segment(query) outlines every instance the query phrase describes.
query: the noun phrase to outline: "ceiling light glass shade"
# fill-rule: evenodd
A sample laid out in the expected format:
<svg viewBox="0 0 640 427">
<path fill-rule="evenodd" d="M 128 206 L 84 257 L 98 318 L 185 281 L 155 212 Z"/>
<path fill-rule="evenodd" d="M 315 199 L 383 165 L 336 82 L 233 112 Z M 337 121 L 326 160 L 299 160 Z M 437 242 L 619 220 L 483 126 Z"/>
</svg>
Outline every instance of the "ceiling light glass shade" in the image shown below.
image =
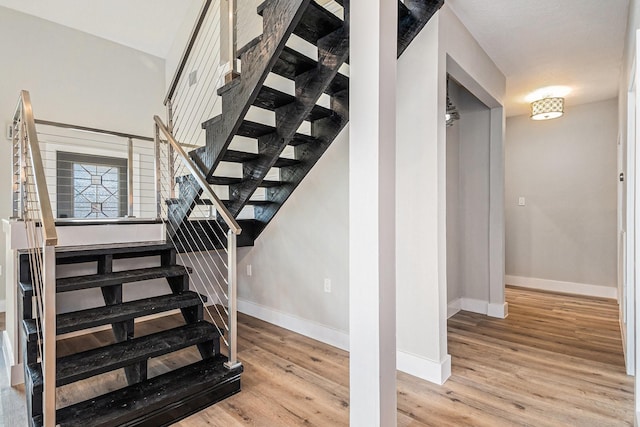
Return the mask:
<svg viewBox="0 0 640 427">
<path fill-rule="evenodd" d="M 558 97 L 548 97 L 535 101 L 531 103 L 531 119 L 536 120 L 545 120 L 557 118 L 563 115 L 564 111 L 564 98 Z"/>
</svg>

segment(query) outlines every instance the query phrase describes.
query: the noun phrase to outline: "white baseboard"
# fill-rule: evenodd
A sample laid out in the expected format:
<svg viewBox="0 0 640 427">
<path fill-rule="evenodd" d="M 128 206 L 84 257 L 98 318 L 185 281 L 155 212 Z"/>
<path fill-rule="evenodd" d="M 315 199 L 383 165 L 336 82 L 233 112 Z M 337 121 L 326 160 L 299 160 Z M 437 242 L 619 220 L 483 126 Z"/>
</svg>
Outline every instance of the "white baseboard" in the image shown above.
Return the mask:
<svg viewBox="0 0 640 427">
<path fill-rule="evenodd" d="M 447 316 L 447 320 L 453 316 L 461 310 L 461 299 L 459 298 L 452 301 L 448 304 Z"/>
<path fill-rule="evenodd" d="M 0 312 L 6 312 L 6 300 L 2 299 L 4 300 L 0 300 Z"/>
<path fill-rule="evenodd" d="M 238 311 L 300 334 L 308 337 L 344 350 L 349 352 L 349 337 L 348 333 L 305 319 L 286 313 L 252 302 L 238 299 Z"/>
<path fill-rule="evenodd" d="M 596 297 L 612 299 L 618 299 L 618 291 L 616 287 L 559 281 L 535 278 L 506 275 L 505 282 L 510 285 L 540 290 Z"/>
<path fill-rule="evenodd" d="M 502 303 L 489 303 L 487 309 L 487 315 L 490 317 L 505 319 L 508 315 L 508 302 Z"/>
<path fill-rule="evenodd" d="M 492 317 L 505 319 L 508 314 L 508 303 L 490 303 L 487 301 L 468 298 L 459 298 L 454 300 L 448 304 L 448 319 L 461 310 L 482 314 Z"/>
<path fill-rule="evenodd" d="M 461 309 L 465 311 L 486 315 L 488 311 L 488 301 L 469 298 L 460 298 L 461 305 Z"/>
<path fill-rule="evenodd" d="M 7 377 L 9 380 L 11 386 L 13 386 L 24 383 L 24 371 L 23 367 L 21 363 L 15 364 L 16 362 L 13 357 L 13 349 L 11 345 L 7 331 L 2 331 L 3 336 L 2 339 L 2 357 L 3 357 L 6 370 Z"/>
<path fill-rule="evenodd" d="M 423 358 L 416 355 L 398 350 L 397 353 L 397 369 L 401 371 L 430 382 L 441 385 L 451 376 L 451 358 L 448 354 L 442 362 L 438 362 Z"/>
</svg>

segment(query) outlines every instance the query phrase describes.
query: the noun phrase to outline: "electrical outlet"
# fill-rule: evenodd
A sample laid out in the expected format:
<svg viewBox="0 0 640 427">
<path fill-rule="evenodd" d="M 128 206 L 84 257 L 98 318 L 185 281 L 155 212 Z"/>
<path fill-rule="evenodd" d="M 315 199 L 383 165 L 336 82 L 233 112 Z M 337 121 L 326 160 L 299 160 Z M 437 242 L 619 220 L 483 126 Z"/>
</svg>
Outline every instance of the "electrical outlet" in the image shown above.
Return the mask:
<svg viewBox="0 0 640 427">
<path fill-rule="evenodd" d="M 325 278 L 324 281 L 324 292 L 327 293 L 331 293 L 331 281 L 329 278 Z"/>
<path fill-rule="evenodd" d="M 518 200 L 518 205 L 521 206 L 525 206 L 525 197 L 519 197 Z"/>
<path fill-rule="evenodd" d="M 247 276 L 251 277 L 252 275 L 252 265 L 248 264 L 246 267 L 246 272 Z"/>
</svg>

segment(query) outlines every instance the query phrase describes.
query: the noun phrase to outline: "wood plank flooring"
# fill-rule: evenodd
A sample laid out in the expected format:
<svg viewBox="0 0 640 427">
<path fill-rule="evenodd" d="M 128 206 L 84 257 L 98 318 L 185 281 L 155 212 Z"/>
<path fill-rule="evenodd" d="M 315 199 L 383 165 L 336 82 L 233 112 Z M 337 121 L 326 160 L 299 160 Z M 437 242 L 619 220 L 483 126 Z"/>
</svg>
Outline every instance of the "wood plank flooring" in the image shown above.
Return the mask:
<svg viewBox="0 0 640 427">
<path fill-rule="evenodd" d="M 633 379 L 625 374 L 617 315 L 617 304 L 609 300 L 560 295 L 515 288 L 506 288 L 510 315 L 505 321 L 462 311 L 449 320 L 449 352 L 452 356 L 452 377 L 442 386 L 430 384 L 403 373 L 398 373 L 398 426 L 616 426 L 633 425 Z M 348 353 L 250 317 L 239 315 L 239 357 L 245 367 L 242 392 L 208 409 L 181 421 L 177 426 L 345 426 L 349 424 L 349 396 Z M 59 389 L 58 404 L 63 405 L 123 385 L 124 372 L 116 372 Z M 59 354 L 106 344 L 112 340 L 110 331 L 86 337 L 73 338 L 59 342 Z M 154 359 L 148 370 L 152 376 L 197 359 L 197 352 L 187 349 L 172 357 Z M 139 324 L 139 331 L 150 334 L 165 326 L 181 324 L 178 316 Z M 12 393 L 12 402 L 22 390 L 8 388 L 3 382 L 2 391 L 5 422 L 7 418 L 6 392 Z"/>
</svg>

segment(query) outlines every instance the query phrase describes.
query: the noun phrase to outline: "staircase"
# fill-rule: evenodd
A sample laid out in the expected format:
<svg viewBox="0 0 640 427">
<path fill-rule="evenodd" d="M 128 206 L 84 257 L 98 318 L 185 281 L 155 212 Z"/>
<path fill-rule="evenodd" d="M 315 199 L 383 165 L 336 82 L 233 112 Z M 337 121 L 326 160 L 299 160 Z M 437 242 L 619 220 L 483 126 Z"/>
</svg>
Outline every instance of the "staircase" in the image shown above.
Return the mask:
<svg viewBox="0 0 640 427">
<path fill-rule="evenodd" d="M 124 370 L 126 381 L 122 388 L 56 410 L 56 423 L 62 426 L 162 426 L 170 424 L 240 391 L 241 365 L 224 366 L 227 358 L 220 353 L 221 329 L 204 319 L 203 310 L 207 298 L 189 289 L 189 269 L 176 263 L 176 253 L 233 248 L 227 239 L 228 223 L 217 217 L 197 221 L 189 218 L 196 206 L 212 203 L 203 197 L 203 188 L 192 175 L 171 177 L 180 190 L 160 203 L 167 208 L 167 241 L 137 244 L 72 247 L 56 247 L 55 265 L 93 264 L 96 270 L 90 274 L 56 279 L 56 293 L 68 293 L 100 288 L 104 303 L 101 307 L 57 314 L 57 334 L 83 331 L 96 327 L 112 327 L 113 343 L 86 351 L 57 358 L 55 386 L 60 387 L 120 369 Z M 242 65 L 242 74 L 219 89 L 223 113 L 202 123 L 206 133 L 206 145 L 191 152 L 189 156 L 209 184 L 229 187 L 229 196 L 224 203 L 232 218 L 238 218 L 242 232 L 238 237 L 237 246 L 251 246 L 260 234 L 349 121 L 349 78 L 341 72 L 349 57 L 349 0 L 337 0 L 344 11 L 344 20 L 312 0 L 267 0 L 256 9 L 263 18 L 263 33 L 237 52 Z M 19 303 L 23 323 L 22 340 L 29 421 L 31 426 L 43 425 L 43 379 L 39 339 L 41 326 L 37 318 L 31 273 L 39 267 L 30 264 L 30 257 L 25 253 L 19 256 Z M 402 53 L 442 4 L 444 0 L 407 0 L 398 4 L 398 56 Z M 149 361 L 190 347 L 196 348 L 201 360 L 151 378 L 147 374 Z M 177 309 L 182 313 L 185 325 L 144 336 L 136 334 L 135 320 Z M 123 283 L 130 287 L 149 279 L 166 279 L 166 294 L 135 300 L 127 299 Z M 158 266 L 117 271 L 112 268 L 114 260 L 150 258 L 158 260 Z M 294 95 L 265 84 L 270 73 L 286 79 L 295 85 Z M 242 164 L 242 177 L 230 177 L 216 172 L 222 162 Z M 254 139 L 258 152 L 250 152 L 231 146 L 235 136 Z M 257 108 L 274 116 L 271 123 L 250 120 L 247 116 L 250 108 Z M 315 47 L 317 54 L 312 58 L 293 48 L 300 40 Z M 253 218 L 241 218 L 241 213 L 246 206 L 253 206 Z M 289 146 L 295 156 L 282 156 Z M 280 179 L 270 179 L 274 167 Z M 256 197 L 257 189 L 264 189 L 264 197 Z M 329 97 L 329 103 L 318 102 Z"/>
<path fill-rule="evenodd" d="M 104 300 L 104 306 L 57 315 L 57 334 L 65 334 L 107 325 L 112 328 L 114 340 L 112 344 L 57 358 L 56 385 L 59 387 L 123 368 L 127 384 L 123 388 L 57 410 L 57 424 L 64 426 L 114 426 L 127 425 L 154 426 L 167 425 L 240 391 L 240 378 L 242 367 L 230 370 L 223 366 L 227 359 L 220 352 L 220 331 L 214 325 L 204 320 L 203 305 L 207 298 L 189 290 L 189 278 L 187 268 L 176 264 L 176 251 L 172 245 L 160 242 L 139 244 L 62 247 L 56 250 L 56 265 L 69 265 L 92 263 L 97 273 L 56 279 L 56 289 L 59 294 L 99 288 Z M 29 419 L 32 426 L 42 426 L 42 374 L 38 357 L 38 323 L 32 317 L 33 288 L 31 284 L 31 268 L 27 254 L 21 254 L 19 272 L 20 305 L 23 321 L 22 343 Z M 202 360 L 150 379 L 147 375 L 147 367 L 150 359 L 169 354 L 190 347 L 197 348 Z M 136 335 L 135 320 L 176 309 L 181 311 L 185 325 L 144 336 Z M 140 282 L 152 279 L 167 279 L 167 294 L 135 300 L 127 300 L 122 284 L 133 286 Z M 113 272 L 114 261 L 128 259 L 157 260 L 158 266 Z"/>
<path fill-rule="evenodd" d="M 251 245 L 346 125 L 349 113 L 349 78 L 339 71 L 349 58 L 348 0 L 337 1 L 344 9 L 345 21 L 312 0 L 268 0 L 261 4 L 256 12 L 263 17 L 263 33 L 238 51 L 243 70 L 240 76 L 224 86 L 218 92 L 222 99 L 222 114 L 204 122 L 207 145 L 190 153 L 211 184 L 228 187 L 229 199 L 224 201 L 231 214 L 237 219 L 243 230 L 239 246 Z M 432 16 L 443 5 L 443 0 L 409 0 L 398 3 L 398 56 L 403 52 Z M 200 203 L 199 194 L 186 192 L 184 196 L 173 202 L 177 204 L 172 220 L 184 228 L 192 227 L 202 234 L 207 229 L 196 221 L 185 221 L 194 206 Z M 295 96 L 264 84 L 270 72 L 295 83 Z M 292 35 L 316 47 L 318 58 L 312 58 L 290 47 L 288 42 Z M 245 118 L 251 106 L 271 112 L 275 118 L 272 124 L 259 123 Z M 258 149 L 256 153 L 229 148 L 235 135 L 256 140 Z M 221 176 L 215 173 L 221 162 L 242 164 L 242 178 Z M 253 206 L 254 218 L 247 219 L 239 216 L 245 206 Z M 329 109 L 317 104 L 324 93 L 330 97 Z M 293 147 L 295 158 L 283 157 L 282 153 L 288 147 Z M 267 179 L 275 167 L 279 180 Z M 310 132 L 304 133 L 299 130 L 303 124 L 309 124 Z M 254 197 L 258 189 L 263 189 L 264 197 Z"/>
</svg>

